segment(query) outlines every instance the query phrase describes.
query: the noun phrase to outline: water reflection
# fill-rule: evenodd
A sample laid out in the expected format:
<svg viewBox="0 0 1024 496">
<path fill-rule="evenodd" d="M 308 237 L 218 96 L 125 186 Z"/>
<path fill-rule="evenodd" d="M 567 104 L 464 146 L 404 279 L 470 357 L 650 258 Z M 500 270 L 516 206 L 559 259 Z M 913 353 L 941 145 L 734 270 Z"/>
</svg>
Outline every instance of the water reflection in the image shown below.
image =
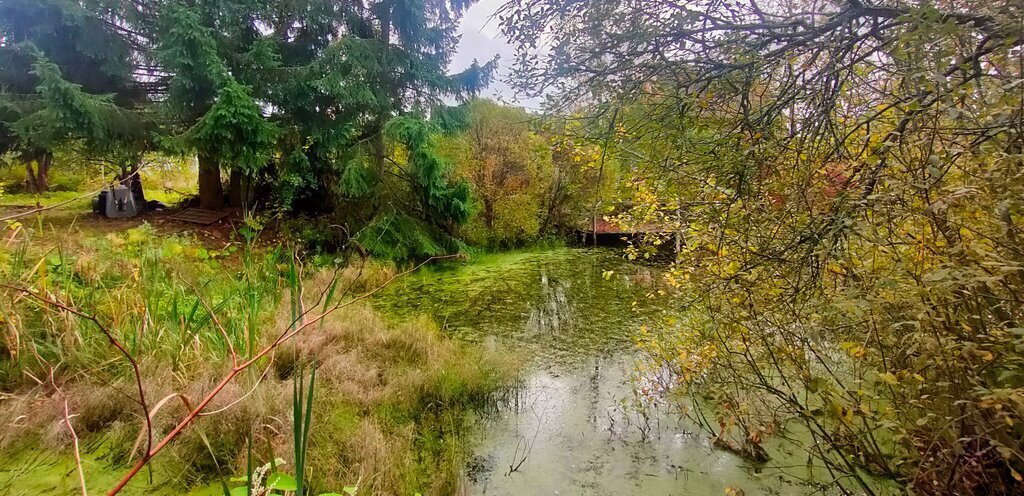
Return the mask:
<svg viewBox="0 0 1024 496">
<path fill-rule="evenodd" d="M 524 352 L 532 361 L 521 394 L 499 416 L 482 420 L 478 443 L 466 469 L 467 486 L 471 494 L 492 495 L 578 494 L 722 495 L 728 485 L 741 489 L 747 494 L 810 494 L 811 489 L 789 484 L 777 475 L 759 474 L 734 455 L 712 448 L 704 435 L 691 435 L 694 429 L 668 406 L 644 402 L 644 395 L 638 393 L 631 336 L 644 323 L 669 311 L 660 299 L 646 298 L 657 280 L 653 269 L 626 263 L 614 251 L 562 249 L 544 252 L 505 255 L 459 267 L 419 274 L 390 289 L 375 303 L 396 316 L 428 311 L 444 324 L 448 334 L 470 341 L 487 342 Z"/>
<path fill-rule="evenodd" d="M 558 332 L 562 323 L 571 321 L 573 308 L 567 295 L 570 282 L 558 279 L 550 279 L 546 271 L 542 271 L 540 275 L 539 293 L 540 299 L 532 308 L 526 323 L 526 332 L 531 335 L 542 334 L 553 334 Z"/>
<path fill-rule="evenodd" d="M 485 495 L 556 494 L 620 495 L 625 494 L 723 494 L 727 486 L 742 488 L 748 494 L 802 494 L 798 492 L 779 492 L 760 476 L 745 468 L 741 460 L 730 454 L 713 449 L 703 436 L 693 436 L 685 422 L 655 409 L 640 413 L 628 403 L 633 396 L 629 365 L 616 359 L 593 359 L 577 370 L 564 372 L 541 370 L 531 376 L 518 406 L 503 413 L 499 418 L 487 420 L 472 464 L 482 468 L 468 477 L 472 493 Z"/>
</svg>

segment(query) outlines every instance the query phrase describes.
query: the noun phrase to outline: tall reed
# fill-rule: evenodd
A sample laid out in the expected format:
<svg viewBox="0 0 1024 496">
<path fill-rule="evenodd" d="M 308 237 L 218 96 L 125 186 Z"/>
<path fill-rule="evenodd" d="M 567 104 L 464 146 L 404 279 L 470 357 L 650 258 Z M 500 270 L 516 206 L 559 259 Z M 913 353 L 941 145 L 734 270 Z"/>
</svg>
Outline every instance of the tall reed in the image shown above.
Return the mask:
<svg viewBox="0 0 1024 496">
<path fill-rule="evenodd" d="M 312 422 L 312 413 L 316 371 L 315 363 L 310 369 L 309 380 L 308 384 L 304 384 L 305 380 L 303 366 L 299 368 L 293 376 L 293 421 L 294 455 L 296 487 L 295 496 L 304 496 L 305 486 L 305 474 L 307 443 Z"/>
</svg>

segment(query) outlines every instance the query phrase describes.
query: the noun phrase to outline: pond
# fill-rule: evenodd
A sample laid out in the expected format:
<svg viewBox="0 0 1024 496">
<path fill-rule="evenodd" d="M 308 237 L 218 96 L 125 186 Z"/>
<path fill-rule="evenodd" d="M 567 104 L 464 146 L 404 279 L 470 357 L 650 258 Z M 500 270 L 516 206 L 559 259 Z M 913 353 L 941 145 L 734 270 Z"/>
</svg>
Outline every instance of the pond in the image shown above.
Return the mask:
<svg viewBox="0 0 1024 496">
<path fill-rule="evenodd" d="M 801 485 L 779 470 L 754 467 L 733 454 L 712 447 L 706 434 L 664 407 L 636 408 L 640 401 L 634 385 L 638 359 L 631 339 L 641 325 L 672 311 L 665 298 L 648 298 L 658 281 L 657 269 L 624 261 L 619 250 L 562 248 L 543 251 L 481 256 L 468 263 L 431 269 L 412 275 L 384 292 L 374 305 L 399 318 L 425 312 L 434 316 L 449 336 L 520 354 L 528 360 L 521 393 L 497 415 L 481 419 L 476 444 L 464 471 L 470 495 L 726 494 L 727 488 L 741 489 L 743 495 L 810 494 L 818 489 Z"/>
</svg>

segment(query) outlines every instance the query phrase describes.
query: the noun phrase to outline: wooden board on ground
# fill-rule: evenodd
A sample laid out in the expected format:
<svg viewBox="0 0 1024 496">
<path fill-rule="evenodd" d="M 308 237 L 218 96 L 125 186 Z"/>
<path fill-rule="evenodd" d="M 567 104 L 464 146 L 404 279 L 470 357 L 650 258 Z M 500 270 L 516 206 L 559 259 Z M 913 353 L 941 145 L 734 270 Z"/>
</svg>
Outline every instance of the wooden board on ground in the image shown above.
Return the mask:
<svg viewBox="0 0 1024 496">
<path fill-rule="evenodd" d="M 167 217 L 168 219 L 204 225 L 210 225 L 220 220 L 228 215 L 228 212 L 213 211 L 194 208 L 188 208 L 179 212 Z"/>
</svg>

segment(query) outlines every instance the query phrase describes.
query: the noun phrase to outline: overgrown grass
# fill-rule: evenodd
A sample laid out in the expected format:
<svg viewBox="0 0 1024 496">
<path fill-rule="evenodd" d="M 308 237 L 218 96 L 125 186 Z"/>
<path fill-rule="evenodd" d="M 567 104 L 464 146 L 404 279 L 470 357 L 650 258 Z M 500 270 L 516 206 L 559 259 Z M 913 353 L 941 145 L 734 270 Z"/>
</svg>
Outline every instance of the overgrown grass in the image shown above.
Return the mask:
<svg viewBox="0 0 1024 496">
<path fill-rule="evenodd" d="M 151 473 L 137 477 L 126 489 L 131 494 L 179 494 L 190 489 L 221 495 L 217 478 L 245 474 L 248 441 L 251 437 L 254 467 L 278 457 L 291 461 L 292 377 L 298 363 L 314 363 L 318 367 L 306 466 L 312 495 L 359 482 L 361 494 L 451 494 L 457 492 L 465 445 L 463 438 L 473 414 L 490 409 L 511 386 L 516 363 L 498 352 L 464 346 L 444 338 L 432 321 L 420 319 L 398 325 L 387 324 L 366 302 L 359 302 L 310 327 L 230 383 L 192 426 L 154 459 Z M 209 247 L 188 236 L 160 236 L 147 226 L 97 238 L 68 237 L 39 244 L 40 233 L 22 225 L 0 252 L 0 275 L 6 284 L 26 288 L 92 314 L 107 325 L 138 362 L 156 437 L 169 431 L 186 412 L 178 392 L 194 403 L 231 368 L 230 348 L 243 355 L 272 341 L 292 320 L 293 310 L 285 277 L 294 265 L 287 249 L 234 243 Z M 0 493 L 78 493 L 69 432 L 64 426 L 62 393 L 67 397 L 75 431 L 82 442 L 84 468 L 91 492 L 105 491 L 139 454 L 144 422 L 130 365 L 93 324 L 9 291 L 0 302 L 4 338 L 0 352 Z M 353 294 L 377 287 L 396 273 L 392 265 L 372 263 L 340 270 L 338 287 L 352 287 Z M 312 308 L 330 283 L 333 269 L 306 267 L 301 308 Z"/>
<path fill-rule="evenodd" d="M 49 207 L 59 204 L 64 204 L 69 209 L 74 209 L 87 212 L 91 210 L 91 198 L 87 197 L 83 198 L 89 191 L 52 191 L 41 194 L 27 193 L 0 193 L 0 206 L 9 207 Z M 146 199 L 159 201 L 167 205 L 176 205 L 188 196 L 184 193 L 163 189 L 154 189 L 145 191 Z M 104 186 L 98 185 L 97 189 Z"/>
<path fill-rule="evenodd" d="M 47 207 L 65 202 L 72 201 L 68 206 L 79 208 L 88 208 L 91 200 L 87 199 L 74 200 L 83 195 L 83 192 L 77 191 L 52 191 L 43 194 L 21 193 L 4 193 L 0 194 L 0 206 L 15 207 L 37 207 L 35 206 Z"/>
</svg>

